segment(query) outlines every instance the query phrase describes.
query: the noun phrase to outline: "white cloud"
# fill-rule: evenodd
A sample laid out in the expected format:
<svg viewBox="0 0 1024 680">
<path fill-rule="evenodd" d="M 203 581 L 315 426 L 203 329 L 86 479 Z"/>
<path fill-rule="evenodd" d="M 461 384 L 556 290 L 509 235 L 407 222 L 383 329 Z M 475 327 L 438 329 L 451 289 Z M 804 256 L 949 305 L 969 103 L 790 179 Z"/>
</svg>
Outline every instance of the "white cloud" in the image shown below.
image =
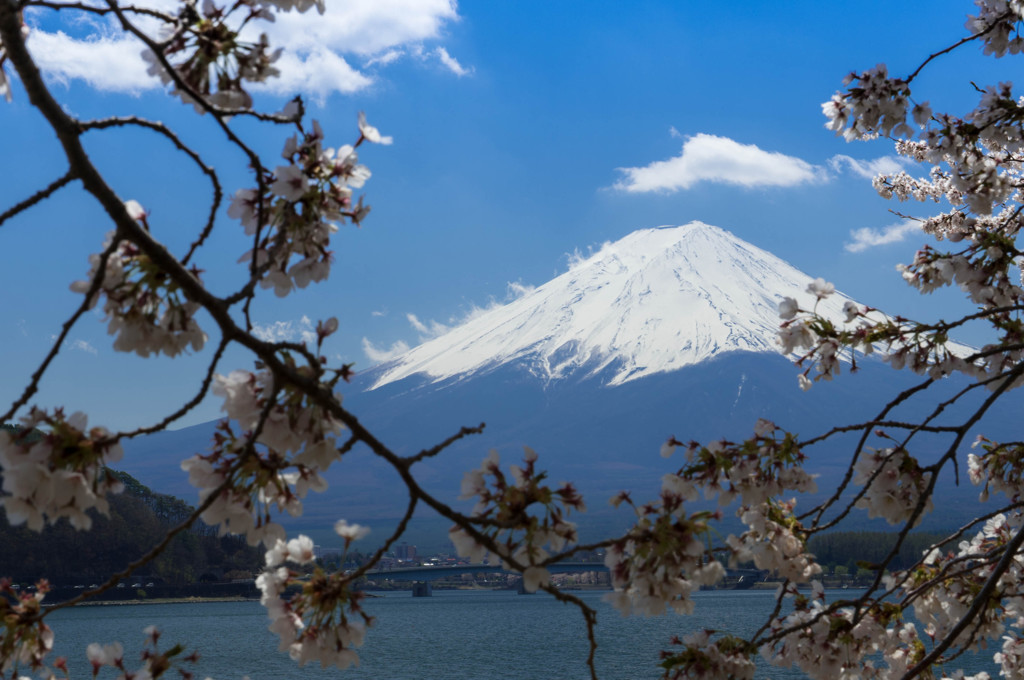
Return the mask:
<svg viewBox="0 0 1024 680">
<path fill-rule="evenodd" d="M 68 349 L 81 351 L 95 355 L 98 355 L 96 348 L 86 341 L 81 339 L 70 340 L 66 345 Z M 56 341 L 59 336 L 51 333 L 49 337 L 51 341 Z"/>
<path fill-rule="evenodd" d="M 301 92 L 312 96 L 322 101 L 331 92 L 350 94 L 366 88 L 373 83 L 373 79 L 356 70 L 342 57 L 328 49 L 317 48 L 306 52 L 284 51 L 276 64 L 282 75 L 253 86 L 253 90 L 265 91 L 285 96 Z"/>
<path fill-rule="evenodd" d="M 445 67 L 446 67 L 457 76 L 462 77 L 470 74 L 473 69 L 466 69 L 453 57 L 452 57 L 444 47 L 437 47 L 433 52 Z"/>
<path fill-rule="evenodd" d="M 421 341 L 439 336 L 450 330 L 450 326 L 431 320 L 428 325 L 420 321 L 416 315 L 409 313 L 407 316 L 408 321 L 421 337 Z"/>
<path fill-rule="evenodd" d="M 69 348 L 89 353 L 94 355 L 98 355 L 97 349 L 85 340 L 77 339 L 70 343 Z"/>
<path fill-rule="evenodd" d="M 388 312 L 386 308 L 381 310 L 375 310 L 371 311 L 371 317 L 382 317 L 387 316 Z"/>
<path fill-rule="evenodd" d="M 159 81 L 147 74 L 145 64 L 139 56 L 140 44 L 133 38 L 105 36 L 97 39 L 86 41 L 74 38 L 61 31 L 51 33 L 35 30 L 30 33 L 29 44 L 39 66 L 51 78 L 63 84 L 76 79 L 83 80 L 98 90 L 136 93 L 159 86 Z"/>
<path fill-rule="evenodd" d="M 383 363 L 409 350 L 408 344 L 400 340 L 392 344 L 390 348 L 384 349 L 376 347 L 370 340 L 364 337 L 362 340 L 362 348 L 369 361 L 374 364 Z"/>
<path fill-rule="evenodd" d="M 521 283 L 521 281 L 507 282 L 507 297 L 508 301 L 516 300 L 525 296 L 534 291 L 536 287 Z"/>
<path fill-rule="evenodd" d="M 368 67 L 376 65 L 386 66 L 396 61 L 406 54 L 404 51 L 397 49 L 393 49 L 371 58 L 365 61 L 364 65 Z"/>
<path fill-rule="evenodd" d="M 843 172 L 845 168 L 864 178 L 872 179 L 880 174 L 895 174 L 914 164 L 911 160 L 898 156 L 886 156 L 870 160 L 858 160 L 844 154 L 837 154 L 827 161 L 835 172 Z"/>
<path fill-rule="evenodd" d="M 899 242 L 911 235 L 920 231 L 920 228 L 916 222 L 905 220 L 898 222 L 879 229 L 865 227 L 851 231 L 852 242 L 845 244 L 845 249 L 850 252 L 861 252 L 871 247 Z"/>
<path fill-rule="evenodd" d="M 442 335 L 453 329 L 471 321 L 495 308 L 516 300 L 534 291 L 536 287 L 517 281 L 507 283 L 505 301 L 501 302 L 492 298 L 485 306 L 472 305 L 460 314 L 452 316 L 445 324 L 432 319 L 425 322 L 413 313 L 407 313 L 406 317 L 413 330 L 417 333 L 419 343 L 426 342 Z M 374 363 L 381 363 L 411 349 L 405 341 L 397 341 L 388 348 L 379 347 L 367 338 L 362 339 L 363 350 L 369 360 Z M 385 316 L 387 310 L 370 312 L 374 316 Z"/>
<path fill-rule="evenodd" d="M 315 345 L 317 338 L 315 326 L 309 317 L 303 315 L 299 321 L 277 321 L 267 324 L 253 323 L 253 334 L 258 338 L 266 342 L 304 342 L 309 345 Z"/>
<path fill-rule="evenodd" d="M 275 22 L 253 22 L 242 38 L 256 40 L 260 31 L 268 33 L 272 46 L 284 49 L 277 65 L 284 75 L 253 89 L 290 96 L 299 91 L 321 100 L 333 92 L 350 93 L 367 88 L 374 83 L 374 73 L 359 71 L 344 55 L 356 56 L 366 67 L 386 67 L 412 48 L 422 49 L 422 43 L 442 39 L 445 28 L 459 19 L 456 0 L 329 0 L 323 16 L 314 11 L 278 13 Z M 87 34 L 100 34 L 98 38 L 83 41 L 82 22 L 68 23 L 63 27 L 69 32 L 49 32 L 35 25 L 29 37 L 29 45 L 45 73 L 59 82 L 81 79 L 99 90 L 137 92 L 161 87 L 158 80 L 146 74 L 146 66 L 140 55 L 143 45 L 133 38 L 126 38 L 111 18 L 104 22 L 86 22 Z M 470 72 L 439 46 L 432 52 L 447 68 L 460 75 Z M 174 0 L 146 0 L 136 4 L 166 11 L 174 11 L 179 3 Z M 155 34 L 160 26 L 154 20 L 140 16 L 136 23 L 145 31 Z"/>
<path fill-rule="evenodd" d="M 765 151 L 753 144 L 741 144 L 729 138 L 701 133 L 686 139 L 679 156 L 667 160 L 654 162 L 644 167 L 618 168 L 625 176 L 614 185 L 616 189 L 636 193 L 660 191 L 671 192 L 687 189 L 701 181 L 732 184 L 750 188 L 771 186 L 786 187 L 826 180 L 822 169 L 798 158 L 775 152 Z"/>
<path fill-rule="evenodd" d="M 316 11 L 279 13 L 275 22 L 261 26 L 273 42 L 299 50 L 308 50 L 319 46 L 371 58 L 400 46 L 440 38 L 446 24 L 459 20 L 456 0 L 329 0 L 325 13 L 321 16 Z"/>
</svg>

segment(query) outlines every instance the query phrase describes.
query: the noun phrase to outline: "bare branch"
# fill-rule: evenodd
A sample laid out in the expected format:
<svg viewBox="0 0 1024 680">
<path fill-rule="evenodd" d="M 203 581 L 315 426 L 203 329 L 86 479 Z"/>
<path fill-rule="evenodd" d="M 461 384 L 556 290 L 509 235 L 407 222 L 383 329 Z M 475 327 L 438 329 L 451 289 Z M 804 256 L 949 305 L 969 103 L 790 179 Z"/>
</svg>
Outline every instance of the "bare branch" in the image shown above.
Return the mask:
<svg viewBox="0 0 1024 680">
<path fill-rule="evenodd" d="M 48 198 L 55 192 L 75 179 L 74 173 L 69 170 L 66 174 L 26 199 L 16 204 L 7 210 L 0 214 L 0 226 L 9 219 Z"/>
</svg>

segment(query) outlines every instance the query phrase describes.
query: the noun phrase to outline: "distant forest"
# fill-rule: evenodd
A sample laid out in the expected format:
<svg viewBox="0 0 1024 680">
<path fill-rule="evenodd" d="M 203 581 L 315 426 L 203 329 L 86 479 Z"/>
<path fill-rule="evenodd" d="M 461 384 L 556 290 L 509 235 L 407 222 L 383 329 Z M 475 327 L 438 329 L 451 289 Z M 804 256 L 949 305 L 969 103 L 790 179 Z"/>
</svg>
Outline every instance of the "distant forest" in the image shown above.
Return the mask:
<svg viewBox="0 0 1024 680">
<path fill-rule="evenodd" d="M 125 486 L 125 493 L 109 496 L 110 518 L 92 512 L 93 528 L 88 532 L 76 531 L 63 519 L 38 534 L 23 526 L 11 527 L 0 505 L 0 575 L 7 576 L 17 583 L 28 584 L 45 577 L 58 586 L 93 584 L 141 556 L 162 540 L 166 530 L 178 524 L 191 514 L 193 508 L 180 499 L 153 491 L 128 474 L 114 471 Z M 217 530 L 198 520 L 189 530 L 177 536 L 163 554 L 133 576 L 132 581 L 157 579 L 171 585 L 185 585 L 197 582 L 249 577 L 263 567 L 263 553 L 238 536 L 217 537 Z M 828 574 L 847 574 L 852 576 L 883 561 L 895 544 L 897 534 L 877 531 L 850 531 L 816 535 L 809 540 L 808 548 Z M 944 534 L 926 532 L 909 533 L 890 569 L 905 569 L 916 563 L 930 546 L 943 540 Z M 3 429 L 15 429 L 9 425 L 0 425 Z"/>
<path fill-rule="evenodd" d="M 22 526 L 11 527 L 0 505 L 0 575 L 10 577 L 15 583 L 30 584 L 43 577 L 58 586 L 94 584 L 141 556 L 162 540 L 167 530 L 190 515 L 193 508 L 180 499 L 153 491 L 126 473 L 114 471 L 126 486 L 123 493 L 109 496 L 110 518 L 91 511 L 93 526 L 89 532 L 76 531 L 64 518 L 38 534 Z M 168 584 L 181 585 L 204 581 L 249 577 L 262 567 L 263 553 L 247 544 L 242 536 L 217 537 L 217 530 L 197 520 L 189 530 L 175 537 L 164 553 L 131 577 L 132 581 L 157 579 Z"/>
<path fill-rule="evenodd" d="M 808 551 L 814 555 L 818 563 L 829 573 L 834 573 L 838 566 L 843 573 L 854 575 L 861 569 L 871 569 L 872 565 L 881 563 L 896 544 L 897 534 L 877 531 L 851 531 L 822 534 L 812 537 L 808 543 Z M 908 568 L 920 560 L 926 550 L 944 539 L 947 534 L 928 532 L 913 532 L 908 535 L 896 557 L 890 565 L 892 570 L 902 570 Z"/>
</svg>

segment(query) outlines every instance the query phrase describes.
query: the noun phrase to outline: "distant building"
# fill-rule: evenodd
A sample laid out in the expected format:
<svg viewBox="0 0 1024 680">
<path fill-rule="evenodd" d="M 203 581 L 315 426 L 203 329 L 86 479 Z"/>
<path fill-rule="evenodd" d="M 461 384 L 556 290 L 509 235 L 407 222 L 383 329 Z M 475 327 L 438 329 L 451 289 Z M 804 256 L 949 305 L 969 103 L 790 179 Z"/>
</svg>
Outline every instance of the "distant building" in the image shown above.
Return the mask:
<svg viewBox="0 0 1024 680">
<path fill-rule="evenodd" d="M 415 561 L 417 554 L 416 546 L 403 543 L 398 546 L 394 550 L 396 559 L 400 561 Z"/>
<path fill-rule="evenodd" d="M 314 547 L 314 558 L 327 559 L 339 557 L 342 553 L 341 549 L 332 547 L 325 547 L 315 544 Z"/>
</svg>

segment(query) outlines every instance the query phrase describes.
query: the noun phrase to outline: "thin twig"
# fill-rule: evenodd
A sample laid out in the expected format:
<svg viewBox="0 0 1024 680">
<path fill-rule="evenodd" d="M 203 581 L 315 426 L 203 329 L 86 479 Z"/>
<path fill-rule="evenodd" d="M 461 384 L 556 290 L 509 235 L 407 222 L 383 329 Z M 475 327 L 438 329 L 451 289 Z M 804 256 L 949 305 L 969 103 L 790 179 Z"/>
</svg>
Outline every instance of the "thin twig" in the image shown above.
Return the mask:
<svg viewBox="0 0 1024 680">
<path fill-rule="evenodd" d="M 428 449 L 425 449 L 414 455 L 405 458 L 406 464 L 411 465 L 426 459 L 437 455 L 457 441 L 468 436 L 482 433 L 485 427 L 485 423 L 482 423 L 475 427 L 471 427 L 463 426 L 459 432 L 449 437 L 440 443 Z"/>
<path fill-rule="evenodd" d="M 153 425 L 128 432 L 117 433 L 116 438 L 126 438 L 130 439 L 139 436 L 165 430 L 170 424 L 184 416 L 201 402 L 206 395 L 213 378 L 215 370 L 229 343 L 222 338 L 207 369 L 206 373 L 200 387 L 195 396 L 174 412 Z"/>
<path fill-rule="evenodd" d="M 193 242 L 181 261 L 182 265 L 186 265 L 199 247 L 204 243 L 213 229 L 217 212 L 223 199 L 223 190 L 218 176 L 213 167 L 205 163 L 197 152 L 182 141 L 178 135 L 162 123 L 132 116 L 130 117 L 114 117 L 93 121 L 85 121 L 81 123 L 83 131 L 95 129 L 100 130 L 112 127 L 133 126 L 141 127 L 155 131 L 170 140 L 178 150 L 186 154 L 209 179 L 212 186 L 213 196 L 207 220 L 197 239 Z"/>
<path fill-rule="evenodd" d="M 28 198 L 16 204 L 7 210 L 0 214 L 0 226 L 12 217 L 46 199 L 58 190 L 76 178 L 74 174 L 70 169 L 66 174 L 59 178 L 43 189 L 40 190 Z"/>
</svg>

